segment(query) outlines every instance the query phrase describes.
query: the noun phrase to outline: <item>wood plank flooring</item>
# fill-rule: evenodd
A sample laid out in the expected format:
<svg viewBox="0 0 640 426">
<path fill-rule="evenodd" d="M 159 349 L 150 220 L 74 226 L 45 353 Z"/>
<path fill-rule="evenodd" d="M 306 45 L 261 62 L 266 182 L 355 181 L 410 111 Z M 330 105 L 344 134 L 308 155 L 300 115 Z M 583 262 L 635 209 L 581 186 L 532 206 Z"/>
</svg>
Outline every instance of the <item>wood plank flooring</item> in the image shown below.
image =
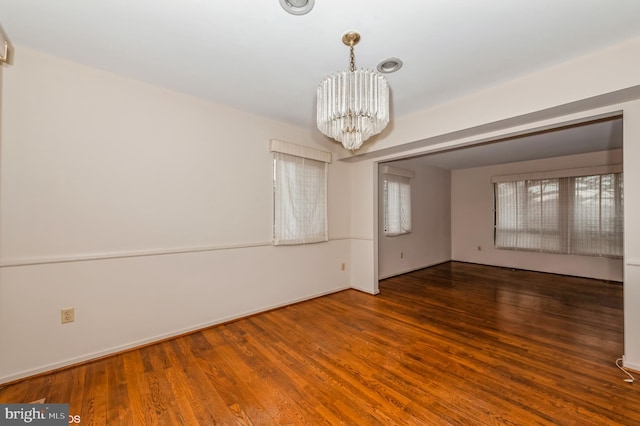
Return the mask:
<svg viewBox="0 0 640 426">
<path fill-rule="evenodd" d="M 378 297 L 349 290 L 258 315 L 151 346 L 11 385 L 0 390 L 0 402 L 26 402 L 43 398 L 52 403 L 69 403 L 71 415 L 80 415 L 82 425 L 226 425 L 331 424 L 364 425 L 640 425 L 640 383 L 628 384 L 613 362 L 623 353 L 622 284 L 452 262 L 382 281 Z"/>
</svg>

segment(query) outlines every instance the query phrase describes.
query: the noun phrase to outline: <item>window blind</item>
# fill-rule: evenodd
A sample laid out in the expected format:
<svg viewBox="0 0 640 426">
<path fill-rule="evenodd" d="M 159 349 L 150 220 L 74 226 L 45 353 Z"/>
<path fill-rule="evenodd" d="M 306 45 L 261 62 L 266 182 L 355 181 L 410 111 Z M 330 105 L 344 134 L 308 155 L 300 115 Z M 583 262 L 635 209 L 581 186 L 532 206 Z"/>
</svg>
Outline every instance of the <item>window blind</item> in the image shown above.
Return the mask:
<svg viewBox="0 0 640 426">
<path fill-rule="evenodd" d="M 495 181 L 494 185 L 495 199 L 495 246 L 499 248 L 569 254 L 614 257 L 621 257 L 623 253 L 623 176 L 621 172 L 580 176 L 558 177 L 536 179 Z M 605 167 L 597 171 L 619 170 L 619 167 Z"/>
<path fill-rule="evenodd" d="M 274 210 L 273 245 L 287 245 L 313 243 L 328 241 L 327 198 L 327 186 L 328 164 L 331 160 L 331 153 L 278 140 L 270 140 L 270 148 L 274 157 Z"/>
</svg>

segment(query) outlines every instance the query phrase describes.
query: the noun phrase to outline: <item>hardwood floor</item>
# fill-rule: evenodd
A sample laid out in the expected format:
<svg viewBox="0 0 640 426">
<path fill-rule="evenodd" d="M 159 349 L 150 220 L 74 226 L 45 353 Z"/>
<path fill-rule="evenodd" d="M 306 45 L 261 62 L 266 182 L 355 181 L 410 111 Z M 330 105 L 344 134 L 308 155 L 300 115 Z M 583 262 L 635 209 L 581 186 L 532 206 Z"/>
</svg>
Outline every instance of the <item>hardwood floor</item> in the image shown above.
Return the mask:
<svg viewBox="0 0 640 426">
<path fill-rule="evenodd" d="M 640 383 L 628 384 L 613 362 L 623 353 L 622 285 L 614 283 L 452 262 L 382 281 L 378 297 L 349 290 L 226 324 L 162 343 L 8 386 L 0 391 L 0 402 L 26 402 L 44 398 L 51 403 L 70 403 L 70 414 L 81 416 L 81 425 L 273 425 L 277 424 L 520 425 L 640 425 Z"/>
</svg>

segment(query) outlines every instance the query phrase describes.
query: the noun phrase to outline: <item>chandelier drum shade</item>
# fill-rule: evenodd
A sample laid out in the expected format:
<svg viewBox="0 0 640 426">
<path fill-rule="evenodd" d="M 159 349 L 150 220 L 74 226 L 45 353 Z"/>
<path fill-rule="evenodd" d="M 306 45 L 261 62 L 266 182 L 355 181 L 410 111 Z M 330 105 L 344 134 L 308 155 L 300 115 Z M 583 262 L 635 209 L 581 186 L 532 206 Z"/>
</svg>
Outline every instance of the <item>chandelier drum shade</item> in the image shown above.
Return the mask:
<svg viewBox="0 0 640 426">
<path fill-rule="evenodd" d="M 389 122 L 389 86 L 386 78 L 375 70 L 365 69 L 356 69 L 355 62 L 354 46 L 360 41 L 360 35 L 356 32 L 348 32 L 342 36 L 343 43 L 350 47 L 350 67 L 348 71 L 342 71 L 323 79 L 317 88 L 317 126 L 320 131 L 327 136 L 341 142 L 345 149 L 353 151 L 359 148 L 368 139 L 372 136 L 381 133 Z"/>
</svg>

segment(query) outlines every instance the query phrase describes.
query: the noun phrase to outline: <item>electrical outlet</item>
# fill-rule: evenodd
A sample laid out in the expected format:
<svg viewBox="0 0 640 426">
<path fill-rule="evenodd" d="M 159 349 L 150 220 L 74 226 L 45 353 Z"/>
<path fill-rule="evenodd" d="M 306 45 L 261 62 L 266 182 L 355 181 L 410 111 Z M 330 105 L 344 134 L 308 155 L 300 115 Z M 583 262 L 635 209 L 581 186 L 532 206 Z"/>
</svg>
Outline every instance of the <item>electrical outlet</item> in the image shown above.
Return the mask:
<svg viewBox="0 0 640 426">
<path fill-rule="evenodd" d="M 341 264 L 341 271 L 345 271 L 346 269 L 346 265 L 343 261 Z"/>
<path fill-rule="evenodd" d="M 61 322 L 62 324 L 74 322 L 75 320 L 74 308 L 66 308 L 61 310 Z"/>
<path fill-rule="evenodd" d="M 401 260 L 404 256 L 404 254 L 402 251 L 400 254 L 400 255 Z"/>
</svg>

